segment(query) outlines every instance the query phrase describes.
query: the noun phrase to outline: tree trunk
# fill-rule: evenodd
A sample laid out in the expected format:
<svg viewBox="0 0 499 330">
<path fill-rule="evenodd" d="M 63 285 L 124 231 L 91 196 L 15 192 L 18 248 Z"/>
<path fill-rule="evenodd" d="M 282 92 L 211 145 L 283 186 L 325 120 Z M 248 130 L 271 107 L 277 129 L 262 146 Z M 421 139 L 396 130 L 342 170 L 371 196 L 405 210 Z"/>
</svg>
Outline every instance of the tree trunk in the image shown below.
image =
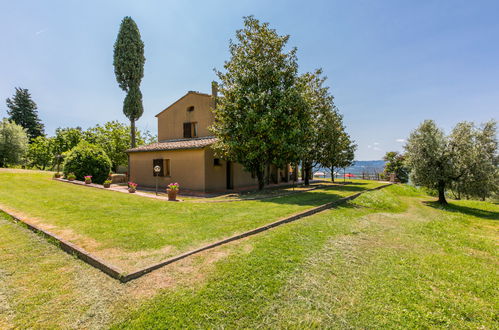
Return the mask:
<svg viewBox="0 0 499 330">
<path fill-rule="evenodd" d="M 335 181 L 334 174 L 334 167 L 331 167 L 331 180 L 334 184 Z"/>
<path fill-rule="evenodd" d="M 443 181 L 439 181 L 438 186 L 438 203 L 442 205 L 446 205 L 448 204 L 445 197 L 445 182 Z"/>
<path fill-rule="evenodd" d="M 261 190 L 264 188 L 264 171 L 262 169 L 258 169 L 256 170 L 256 174 L 258 181 L 258 189 Z"/>
<path fill-rule="evenodd" d="M 136 146 L 136 137 L 135 120 L 131 120 L 131 148 L 135 148 Z"/>
<path fill-rule="evenodd" d="M 305 163 L 303 164 L 304 178 L 304 183 L 307 187 L 310 183 L 311 171 L 311 164 Z"/>
</svg>

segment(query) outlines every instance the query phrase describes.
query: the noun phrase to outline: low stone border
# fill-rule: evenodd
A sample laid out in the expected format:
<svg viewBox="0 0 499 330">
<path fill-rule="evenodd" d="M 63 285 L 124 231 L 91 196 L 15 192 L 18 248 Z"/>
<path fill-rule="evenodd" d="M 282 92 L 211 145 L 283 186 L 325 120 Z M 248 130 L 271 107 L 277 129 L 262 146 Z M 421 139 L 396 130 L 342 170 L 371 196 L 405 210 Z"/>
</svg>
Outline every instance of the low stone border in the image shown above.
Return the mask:
<svg viewBox="0 0 499 330">
<path fill-rule="evenodd" d="M 33 232 L 42 236 L 55 244 L 64 251 L 77 257 L 92 266 L 100 270 L 113 278 L 121 280 L 125 273 L 116 266 L 111 265 L 81 248 L 67 241 L 55 234 L 49 231 L 27 222 L 8 212 L 0 209 L 0 211 L 6 214 L 13 222 L 18 223 L 26 227 Z"/>
<path fill-rule="evenodd" d="M 8 212 L 0 210 L 9 216 L 16 222 L 23 224 L 32 231 L 46 238 L 55 242 L 63 251 L 76 256 L 90 265 L 102 271 L 111 277 L 118 280 L 123 283 L 133 280 L 162 267 L 187 257 L 218 246 L 247 237 L 296 220 L 313 215 L 326 210 L 350 200 L 352 200 L 367 192 L 381 189 L 393 184 L 389 183 L 384 185 L 366 190 L 319 206 L 273 222 L 269 224 L 218 241 L 165 260 L 153 265 L 128 274 L 126 274 L 118 268 L 103 261 L 90 253 L 63 239 L 51 232 L 40 228 L 17 217 Z"/>
</svg>

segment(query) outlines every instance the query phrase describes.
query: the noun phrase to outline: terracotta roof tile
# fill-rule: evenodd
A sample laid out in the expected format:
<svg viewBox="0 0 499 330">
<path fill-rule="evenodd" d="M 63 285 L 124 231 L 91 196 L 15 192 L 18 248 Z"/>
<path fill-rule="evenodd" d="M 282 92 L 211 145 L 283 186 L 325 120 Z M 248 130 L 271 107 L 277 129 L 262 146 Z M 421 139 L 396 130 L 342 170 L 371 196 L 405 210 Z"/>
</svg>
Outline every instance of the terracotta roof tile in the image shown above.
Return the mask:
<svg viewBox="0 0 499 330">
<path fill-rule="evenodd" d="M 196 149 L 203 148 L 212 144 L 218 140 L 214 137 L 204 137 L 200 138 L 184 139 L 168 140 L 155 143 L 130 149 L 129 148 L 126 152 L 130 153 L 137 152 L 164 151 L 171 150 Z"/>
</svg>

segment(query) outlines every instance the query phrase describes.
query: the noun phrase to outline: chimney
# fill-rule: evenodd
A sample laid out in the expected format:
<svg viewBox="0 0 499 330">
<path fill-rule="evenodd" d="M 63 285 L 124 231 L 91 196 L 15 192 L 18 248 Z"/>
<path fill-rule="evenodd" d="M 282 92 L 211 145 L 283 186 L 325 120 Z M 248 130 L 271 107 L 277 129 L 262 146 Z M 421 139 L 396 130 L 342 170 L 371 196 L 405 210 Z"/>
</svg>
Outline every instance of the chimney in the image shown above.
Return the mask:
<svg viewBox="0 0 499 330">
<path fill-rule="evenodd" d="M 218 95 L 218 83 L 216 81 L 212 81 L 211 85 L 212 93 L 212 103 L 214 109 L 216 106 L 217 99 Z"/>
</svg>

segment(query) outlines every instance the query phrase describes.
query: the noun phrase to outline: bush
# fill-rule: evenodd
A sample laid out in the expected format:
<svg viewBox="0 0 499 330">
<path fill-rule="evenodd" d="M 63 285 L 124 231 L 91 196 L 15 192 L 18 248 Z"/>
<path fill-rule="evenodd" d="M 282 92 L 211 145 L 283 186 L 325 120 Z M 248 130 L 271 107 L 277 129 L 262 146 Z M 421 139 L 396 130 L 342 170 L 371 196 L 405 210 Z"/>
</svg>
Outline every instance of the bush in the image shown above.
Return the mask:
<svg viewBox="0 0 499 330">
<path fill-rule="evenodd" d="M 83 141 L 71 150 L 65 158 L 63 169 L 64 174 L 74 173 L 77 180 L 83 180 L 85 176 L 92 175 L 92 178 L 95 183 L 103 183 L 108 177 L 111 167 L 111 161 L 104 151 L 98 147 L 85 141 Z"/>
</svg>

